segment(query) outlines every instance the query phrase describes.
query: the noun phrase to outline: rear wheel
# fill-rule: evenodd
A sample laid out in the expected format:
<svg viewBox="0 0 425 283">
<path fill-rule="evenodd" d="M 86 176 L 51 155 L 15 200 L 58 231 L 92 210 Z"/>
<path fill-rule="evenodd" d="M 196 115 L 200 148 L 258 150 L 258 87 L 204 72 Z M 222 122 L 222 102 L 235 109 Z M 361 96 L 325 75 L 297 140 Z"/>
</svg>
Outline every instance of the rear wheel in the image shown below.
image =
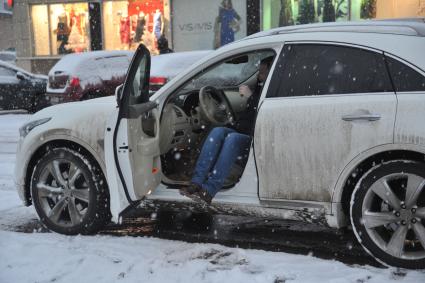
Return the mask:
<svg viewBox="0 0 425 283">
<path fill-rule="evenodd" d="M 66 148 L 55 148 L 50 150 L 39 160 L 34 169 L 31 181 L 31 193 L 34 205 L 39 216 L 44 225 L 49 229 L 62 234 L 74 235 L 75 234 L 89 234 L 97 231 L 108 222 L 110 218 L 109 207 L 109 202 L 106 184 L 102 173 L 96 164 L 88 158 L 76 151 Z"/>
<path fill-rule="evenodd" d="M 403 160 L 397 160 L 383 163 L 372 168 L 358 183 L 351 200 L 351 221 L 358 239 L 365 249 L 378 260 L 386 265 L 412 269 L 425 269 L 425 163 Z"/>
</svg>

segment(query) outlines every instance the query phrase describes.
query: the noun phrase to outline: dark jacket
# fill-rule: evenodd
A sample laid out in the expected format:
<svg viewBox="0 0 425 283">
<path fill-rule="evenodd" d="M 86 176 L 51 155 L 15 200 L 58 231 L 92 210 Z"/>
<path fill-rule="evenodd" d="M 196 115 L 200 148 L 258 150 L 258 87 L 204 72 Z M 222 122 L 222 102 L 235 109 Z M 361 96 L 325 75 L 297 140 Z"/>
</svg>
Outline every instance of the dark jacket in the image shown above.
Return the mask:
<svg viewBox="0 0 425 283">
<path fill-rule="evenodd" d="M 248 98 L 247 102 L 247 106 L 246 110 L 242 112 L 236 117 L 236 121 L 232 128 L 233 128 L 240 133 L 252 136 L 253 134 L 259 101 L 261 94 L 262 89 L 262 85 L 258 84 L 252 95 Z"/>
</svg>

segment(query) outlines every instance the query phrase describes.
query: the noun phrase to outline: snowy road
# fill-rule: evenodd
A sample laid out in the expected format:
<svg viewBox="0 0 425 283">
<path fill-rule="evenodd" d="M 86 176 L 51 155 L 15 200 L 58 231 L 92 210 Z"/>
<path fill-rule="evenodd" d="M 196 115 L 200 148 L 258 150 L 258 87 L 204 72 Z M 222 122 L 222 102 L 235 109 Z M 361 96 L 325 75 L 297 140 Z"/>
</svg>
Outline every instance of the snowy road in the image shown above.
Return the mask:
<svg viewBox="0 0 425 283">
<path fill-rule="evenodd" d="M 43 233 L 44 229 L 37 229 L 39 225 L 33 208 L 23 207 L 14 189 L 12 177 L 15 160 L 15 150 L 19 126 L 29 119 L 28 115 L 0 115 L 0 283 L 31 282 L 208 282 L 425 282 L 425 273 L 417 271 L 402 271 L 394 269 L 385 269 L 368 266 L 349 265 L 333 260 L 320 259 L 310 255 L 297 255 L 278 252 L 269 252 L 251 249 L 231 248 L 215 244 L 191 243 L 147 237 L 113 236 L 120 235 L 120 227 L 112 226 L 96 236 L 83 236 L 69 237 L 51 233 Z M 132 223 L 133 227 L 127 224 L 125 233 L 132 235 L 155 235 L 149 220 L 145 223 Z M 242 226 L 250 232 L 252 237 L 258 236 L 257 224 L 245 222 Z M 161 230 L 169 236 L 174 230 L 177 239 L 182 226 Z M 281 228 L 272 223 L 268 223 L 271 233 Z M 318 231 L 323 235 L 329 235 L 329 242 L 334 240 L 329 233 Z M 214 230 L 211 234 L 218 238 L 220 230 Z M 347 242 L 347 250 L 351 250 L 351 243 Z M 311 238 L 316 237 L 317 233 L 311 233 Z M 143 228 L 149 230 L 142 233 Z M 173 225 L 179 225 L 177 220 Z M 15 232 L 26 231 L 31 233 Z"/>
</svg>

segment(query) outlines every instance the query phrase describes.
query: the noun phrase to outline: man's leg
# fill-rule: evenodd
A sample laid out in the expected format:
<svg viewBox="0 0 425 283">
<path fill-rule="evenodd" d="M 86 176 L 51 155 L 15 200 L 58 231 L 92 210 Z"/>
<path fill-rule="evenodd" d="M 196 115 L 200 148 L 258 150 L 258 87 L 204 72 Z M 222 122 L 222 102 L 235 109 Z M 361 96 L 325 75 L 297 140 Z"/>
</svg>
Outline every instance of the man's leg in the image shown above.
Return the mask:
<svg viewBox="0 0 425 283">
<path fill-rule="evenodd" d="M 229 134 L 228 134 L 225 140 L 213 169 L 213 170 L 207 180 L 202 186 L 208 193 L 213 198 L 217 192 L 221 189 L 223 185 L 225 180 L 229 174 L 232 166 L 233 166 L 237 159 L 241 159 L 245 158 L 248 154 L 251 143 L 251 138 L 250 136 L 234 132 Z"/>
<path fill-rule="evenodd" d="M 236 132 L 232 129 L 223 127 L 217 127 L 213 128 L 204 142 L 199 156 L 196 165 L 192 178 L 192 182 L 200 186 L 205 180 L 212 167 L 216 161 L 219 153 L 228 134 Z"/>
</svg>

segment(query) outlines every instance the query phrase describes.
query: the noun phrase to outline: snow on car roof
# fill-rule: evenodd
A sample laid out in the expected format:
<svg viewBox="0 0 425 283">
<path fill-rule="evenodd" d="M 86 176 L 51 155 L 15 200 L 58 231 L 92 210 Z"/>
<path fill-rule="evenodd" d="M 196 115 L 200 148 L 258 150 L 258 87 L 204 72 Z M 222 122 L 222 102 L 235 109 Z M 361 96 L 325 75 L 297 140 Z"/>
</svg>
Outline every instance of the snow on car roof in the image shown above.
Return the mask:
<svg viewBox="0 0 425 283">
<path fill-rule="evenodd" d="M 188 67 L 203 57 L 212 52 L 212 50 L 198 50 L 200 51 L 195 51 L 179 52 L 152 56 L 151 67 L 151 71 L 150 75 L 153 76 L 174 77 L 175 76 L 184 69 Z"/>
<path fill-rule="evenodd" d="M 131 51 L 126 51 L 115 50 L 111 51 L 95 51 L 79 53 L 75 53 L 66 55 L 59 60 L 49 72 L 49 74 L 55 71 L 64 71 L 71 72 L 78 66 L 88 60 L 102 58 L 114 56 L 127 56 L 131 58 L 135 52 Z"/>
</svg>

